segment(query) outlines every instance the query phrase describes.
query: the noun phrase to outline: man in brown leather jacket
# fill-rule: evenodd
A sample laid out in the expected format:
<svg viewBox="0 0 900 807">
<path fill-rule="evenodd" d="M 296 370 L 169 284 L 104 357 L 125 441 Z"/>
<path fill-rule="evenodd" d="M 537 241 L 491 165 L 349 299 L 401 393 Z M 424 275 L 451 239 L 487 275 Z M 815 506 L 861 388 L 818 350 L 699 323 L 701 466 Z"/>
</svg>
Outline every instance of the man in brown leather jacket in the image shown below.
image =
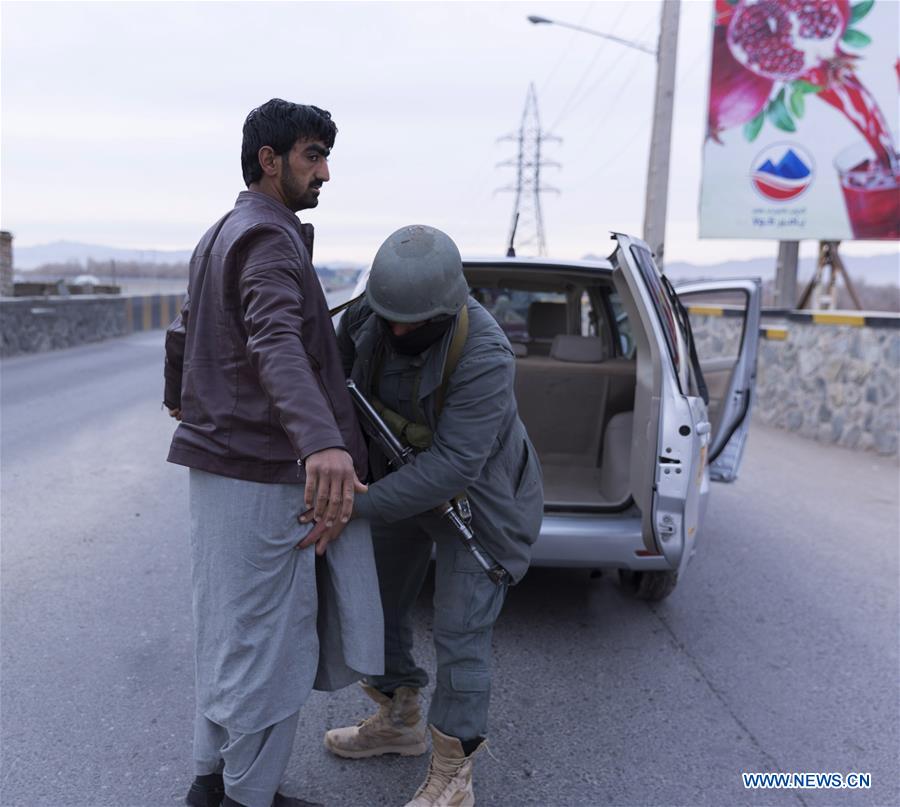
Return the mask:
<svg viewBox="0 0 900 807">
<path fill-rule="evenodd" d="M 329 180 L 328 158 L 337 130 L 327 111 L 275 99 L 250 112 L 244 126 L 241 162 L 247 190 L 239 195 L 234 208 L 204 235 L 191 258 L 188 296 L 180 316 L 166 334 L 165 403 L 178 423 L 167 459 L 189 468 L 197 711 L 194 742 L 195 780 L 186 799 L 194 807 L 296 805 L 308 803 L 276 793 L 292 749 L 300 709 L 311 688 L 337 688 L 383 666 L 381 613 L 368 524 L 347 523 L 367 465 L 366 449 L 347 390 L 326 300 L 312 265 L 312 227 L 297 220 L 296 211 L 316 206 L 323 183 Z M 334 629 L 321 642 L 317 632 L 316 555 L 326 554 L 320 563 L 333 577 L 324 596 L 336 596 L 341 606 L 319 617 L 319 624 L 340 613 L 340 639 L 332 649 Z M 299 524 L 298 515 L 313 508 L 316 525 Z"/>
</svg>

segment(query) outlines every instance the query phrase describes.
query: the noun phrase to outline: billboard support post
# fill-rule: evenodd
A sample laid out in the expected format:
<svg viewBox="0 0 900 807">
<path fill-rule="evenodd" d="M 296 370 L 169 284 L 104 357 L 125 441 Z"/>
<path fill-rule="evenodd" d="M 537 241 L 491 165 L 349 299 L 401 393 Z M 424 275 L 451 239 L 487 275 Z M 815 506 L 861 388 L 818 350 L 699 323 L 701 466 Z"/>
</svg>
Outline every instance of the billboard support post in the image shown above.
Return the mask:
<svg viewBox="0 0 900 807">
<path fill-rule="evenodd" d="M 804 290 L 797 307 L 801 310 L 811 303 L 811 309 L 837 309 L 837 292 L 836 288 L 838 277 L 842 278 L 853 303 L 858 311 L 863 309 L 854 286 L 838 251 L 840 241 L 820 241 L 817 265 L 813 276 Z M 826 272 L 830 272 L 830 276 L 826 286 L 825 279 Z"/>
<path fill-rule="evenodd" d="M 792 310 L 796 307 L 797 299 L 797 292 L 799 241 L 779 241 L 778 254 L 776 267 L 775 292 L 775 306 L 782 309 Z"/>
</svg>

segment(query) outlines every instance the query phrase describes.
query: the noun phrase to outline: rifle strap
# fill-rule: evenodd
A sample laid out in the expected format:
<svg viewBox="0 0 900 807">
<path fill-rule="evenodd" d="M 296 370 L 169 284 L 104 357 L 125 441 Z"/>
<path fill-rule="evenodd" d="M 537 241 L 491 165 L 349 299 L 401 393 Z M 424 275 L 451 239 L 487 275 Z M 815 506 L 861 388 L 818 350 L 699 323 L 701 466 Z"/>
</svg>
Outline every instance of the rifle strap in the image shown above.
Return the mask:
<svg viewBox="0 0 900 807">
<path fill-rule="evenodd" d="M 458 364 L 468 336 L 469 327 L 468 308 L 464 302 L 458 316 L 457 323 L 448 351 L 443 372 L 441 385 L 435 394 L 435 411 L 438 419 L 442 411 L 450 378 Z"/>
<path fill-rule="evenodd" d="M 415 378 L 412 396 L 412 401 L 417 420 L 411 421 L 385 406 L 377 397 L 378 381 L 382 370 L 384 355 L 383 341 L 376 349 L 371 397 L 373 405 L 400 441 L 417 451 L 427 449 L 432 443 L 432 433 L 419 406 L 419 390 L 421 378 L 421 369 Z M 469 325 L 467 307 L 463 306 L 459 313 L 455 330 L 449 346 L 443 370 L 441 386 L 435 391 L 435 414 L 438 419 L 442 411 L 450 379 L 458 364 L 468 336 Z"/>
</svg>

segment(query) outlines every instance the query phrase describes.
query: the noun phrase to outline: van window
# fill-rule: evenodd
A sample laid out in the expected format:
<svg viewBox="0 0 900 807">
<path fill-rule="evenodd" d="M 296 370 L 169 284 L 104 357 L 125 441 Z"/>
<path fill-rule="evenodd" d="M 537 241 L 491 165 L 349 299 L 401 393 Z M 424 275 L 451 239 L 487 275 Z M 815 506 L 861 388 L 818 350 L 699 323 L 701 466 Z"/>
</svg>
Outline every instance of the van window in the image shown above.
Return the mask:
<svg viewBox="0 0 900 807">
<path fill-rule="evenodd" d="M 600 336 L 599 328 L 600 324 L 598 314 L 592 302 L 590 294 L 586 290 L 581 293 L 579 298 L 580 320 L 580 335 L 585 336 L 596 337 Z"/>
<path fill-rule="evenodd" d="M 681 351 L 679 345 L 679 328 L 673 303 L 670 299 L 649 251 L 643 247 L 632 246 L 631 251 L 640 271 L 646 286 L 649 291 L 660 322 L 680 386 L 682 373 Z"/>
<path fill-rule="evenodd" d="M 741 350 L 744 336 L 746 311 L 748 305 L 747 294 L 742 290 L 718 290 L 705 292 L 694 292 L 687 295 L 684 301 L 688 311 L 694 343 L 701 365 L 728 360 L 736 362 Z"/>
<path fill-rule="evenodd" d="M 548 291 L 532 291 L 498 288 L 472 288 L 470 294 L 492 314 L 512 342 L 527 342 L 536 337 L 543 338 L 550 332 L 565 333 L 567 318 L 567 299 L 565 293 Z M 539 330 L 535 335 L 529 332 L 529 322 Z"/>
<path fill-rule="evenodd" d="M 618 292 L 614 291 L 609 294 L 609 301 L 614 319 L 613 327 L 621 355 L 630 359 L 634 358 L 636 350 L 636 345 L 633 337 L 630 320 L 623 306 Z"/>
</svg>

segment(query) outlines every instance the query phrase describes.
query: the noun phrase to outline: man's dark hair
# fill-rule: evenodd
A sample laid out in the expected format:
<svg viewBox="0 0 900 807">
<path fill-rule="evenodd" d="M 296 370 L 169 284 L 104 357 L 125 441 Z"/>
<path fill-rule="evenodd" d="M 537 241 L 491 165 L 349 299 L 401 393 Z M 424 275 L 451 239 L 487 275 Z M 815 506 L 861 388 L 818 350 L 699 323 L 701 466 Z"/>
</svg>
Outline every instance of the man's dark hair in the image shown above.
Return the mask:
<svg viewBox="0 0 900 807">
<path fill-rule="evenodd" d="M 263 174 L 258 158 L 258 151 L 264 146 L 270 146 L 278 156 L 290 151 L 298 139 L 322 141 L 329 149 L 333 146 L 337 130 L 329 112 L 315 106 L 292 103 L 275 98 L 252 110 L 244 122 L 241 156 L 242 174 L 247 186 L 261 179 Z"/>
</svg>

